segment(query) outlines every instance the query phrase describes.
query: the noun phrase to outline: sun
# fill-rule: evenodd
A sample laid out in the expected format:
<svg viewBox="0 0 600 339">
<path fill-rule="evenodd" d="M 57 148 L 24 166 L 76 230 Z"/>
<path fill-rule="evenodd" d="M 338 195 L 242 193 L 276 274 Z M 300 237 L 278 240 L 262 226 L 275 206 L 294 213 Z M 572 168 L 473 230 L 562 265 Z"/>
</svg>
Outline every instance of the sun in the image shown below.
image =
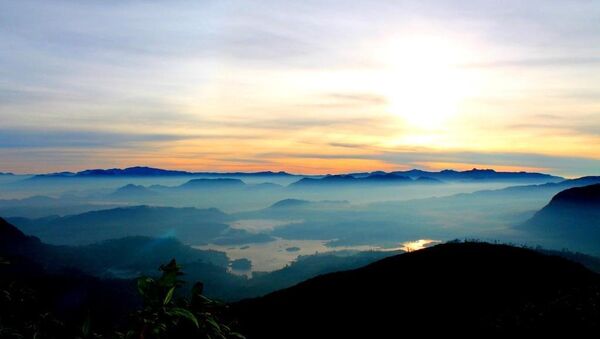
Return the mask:
<svg viewBox="0 0 600 339">
<path fill-rule="evenodd" d="M 387 99 L 389 112 L 399 117 L 412 127 L 423 129 L 437 129 L 443 126 L 449 119 L 457 114 L 459 105 L 468 93 L 469 81 L 467 74 L 459 67 L 460 61 L 467 53 L 465 49 L 450 41 L 438 37 L 413 35 L 409 37 L 394 39 L 386 44 L 381 52 L 385 63 L 385 70 L 381 80 L 382 91 Z"/>
</svg>

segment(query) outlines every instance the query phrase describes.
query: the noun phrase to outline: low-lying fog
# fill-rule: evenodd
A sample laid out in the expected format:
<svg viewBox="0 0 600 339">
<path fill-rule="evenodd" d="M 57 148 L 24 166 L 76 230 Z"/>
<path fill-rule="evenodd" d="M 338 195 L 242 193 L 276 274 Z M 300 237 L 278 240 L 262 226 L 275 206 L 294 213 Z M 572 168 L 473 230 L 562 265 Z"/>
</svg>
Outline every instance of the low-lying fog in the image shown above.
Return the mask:
<svg viewBox="0 0 600 339">
<path fill-rule="evenodd" d="M 416 180 L 400 183 L 379 178 L 375 181 L 347 181 L 342 177 L 318 181 L 320 176 L 299 184 L 302 177 L 288 175 L 258 176 L 229 176 L 221 178 L 213 176 L 85 178 L 65 177 L 2 176 L 0 183 L 0 216 L 7 218 L 24 232 L 40 237 L 43 242 L 64 245 L 83 245 L 115 238 L 139 235 L 154 237 L 174 236 L 183 243 L 200 249 L 224 252 L 232 262 L 238 259 L 247 259 L 251 262 L 240 262 L 231 270 L 238 274 L 279 269 L 293 262 L 297 257 L 333 251 L 381 251 L 391 249 L 419 248 L 428 244 L 429 240 L 444 241 L 456 238 L 476 238 L 547 246 L 560 248 L 560 239 L 543 239 L 522 231 L 519 227 L 546 205 L 553 195 L 566 188 L 579 185 L 577 180 L 514 180 L 430 181 Z M 594 252 L 594 248 L 574 248 Z M 153 206 L 149 208 L 135 207 L 141 205 Z"/>
</svg>

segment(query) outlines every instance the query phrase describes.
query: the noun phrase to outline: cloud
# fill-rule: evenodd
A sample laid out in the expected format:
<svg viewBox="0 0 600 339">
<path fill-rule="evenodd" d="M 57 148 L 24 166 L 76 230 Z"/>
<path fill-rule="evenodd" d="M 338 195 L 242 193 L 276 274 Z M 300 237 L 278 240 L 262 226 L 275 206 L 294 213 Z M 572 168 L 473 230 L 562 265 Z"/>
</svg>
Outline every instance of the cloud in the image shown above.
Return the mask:
<svg viewBox="0 0 600 339">
<path fill-rule="evenodd" d="M 40 148 L 63 147 L 88 148 L 109 147 L 123 147 L 137 143 L 158 142 L 171 141 L 184 139 L 186 136 L 163 134 L 142 134 L 120 133 L 93 131 L 60 131 L 38 130 L 22 130 L 6 129 L 0 131 L 0 148 Z"/>
<path fill-rule="evenodd" d="M 527 130 L 536 130 L 546 132 L 546 134 L 561 135 L 576 137 L 583 136 L 589 136 L 596 137 L 600 136 L 600 121 L 592 114 L 588 114 L 576 117 L 568 116 L 561 116 L 554 114 L 537 114 L 532 117 L 536 120 L 532 122 L 522 122 L 509 124 L 505 127 L 510 130 L 516 129 Z M 595 114 L 599 116 L 600 114 Z"/>
<path fill-rule="evenodd" d="M 52 130 L 8 129 L 0 129 L 0 148 L 80 148 L 84 149 L 105 148 L 124 148 L 147 147 L 151 144 L 162 144 L 185 140 L 208 140 L 247 139 L 248 137 L 236 135 L 218 134 L 206 135 L 192 134 L 142 133 L 120 133 L 114 132 L 92 131 Z"/>
<path fill-rule="evenodd" d="M 600 175 L 600 172 L 594 173 L 589 172 L 591 168 L 600 169 L 600 159 L 550 155 L 531 153 L 496 152 L 494 153 L 458 151 L 413 150 L 409 148 L 401 151 L 383 150 L 373 153 L 362 152 L 345 154 L 323 153 L 310 153 L 276 152 L 258 154 L 257 157 L 270 159 L 287 158 L 298 158 L 332 160 L 348 160 L 352 159 L 367 160 L 374 160 L 404 168 L 409 167 L 423 168 L 428 164 L 433 164 L 437 163 L 448 164 L 449 168 L 461 168 L 466 164 L 492 167 L 536 168 L 545 169 L 551 173 L 563 175 Z"/>
<path fill-rule="evenodd" d="M 206 148 L 217 153 L 209 157 L 230 163 L 270 165 L 268 157 L 314 158 L 342 162 L 348 158 L 381 161 L 400 166 L 429 162 L 534 165 L 577 173 L 598 169 L 597 159 L 540 156 L 544 139 L 532 141 L 530 154 L 511 154 L 511 129 L 527 137 L 560 133 L 561 149 L 599 154 L 591 149 L 600 131 L 599 112 L 592 112 L 600 96 L 598 90 L 600 58 L 596 46 L 600 46 L 600 4 L 589 0 L 577 3 L 509 0 L 504 2 L 408 1 L 329 2 L 317 1 L 131 1 L 18 0 L 0 3 L 0 148 L 11 154 L 2 160 L 20 161 L 22 165 L 52 158 L 56 164 L 87 155 L 87 162 L 96 168 L 116 155 L 131 162 L 152 153 L 156 164 L 167 163 L 169 158 L 188 164 L 202 157 Z M 462 66 L 486 79 L 479 93 L 459 108 L 478 112 L 477 119 L 457 119 L 466 140 L 473 136 L 504 141 L 504 153 L 467 152 L 469 147 L 455 140 L 462 152 L 438 152 L 433 149 L 404 148 L 393 151 L 375 146 L 395 144 L 412 132 L 401 116 L 390 117 L 386 96 L 396 97 L 392 77 L 397 76 L 381 55 L 396 41 L 423 34 L 438 37 L 470 52 Z M 538 116 L 533 121 L 523 116 L 546 111 L 553 116 Z M 484 131 L 480 119 L 494 126 L 494 130 Z M 504 118 L 496 125 L 494 115 Z M 434 55 L 433 62 L 446 56 Z M 329 154 L 312 155 L 314 150 Z M 106 148 L 117 148 L 113 155 Z"/>
<path fill-rule="evenodd" d="M 559 57 L 555 58 L 534 58 L 510 60 L 502 60 L 477 63 L 461 64 L 457 65 L 458 67 L 469 68 L 494 68 L 517 67 L 524 67 L 528 68 L 533 67 L 570 67 L 577 66 L 600 65 L 600 57 Z"/>
<path fill-rule="evenodd" d="M 370 146 L 366 144 L 353 143 L 333 142 L 332 142 L 328 145 L 335 147 L 347 148 L 356 149 L 361 149 L 365 148 Z"/>
<path fill-rule="evenodd" d="M 313 128 L 321 128 L 325 127 L 330 128 L 351 127 L 376 125 L 382 122 L 381 118 L 371 117 L 340 118 L 334 117 L 293 118 L 287 117 L 280 118 L 266 118 L 250 120 L 239 119 L 223 121 L 211 121 L 210 124 L 232 127 L 251 129 L 266 129 L 275 132 L 282 130 L 299 130 Z"/>
<path fill-rule="evenodd" d="M 531 153 L 491 152 L 468 152 L 464 151 L 454 152 L 444 152 L 386 152 L 376 157 L 387 162 L 401 165 L 408 162 L 415 163 L 432 162 L 462 164 L 478 164 L 492 166 L 505 166 L 546 169 L 552 173 L 564 175 L 596 175 L 600 173 L 591 173 L 589 169 L 600 168 L 600 159 L 580 157 L 562 156 Z"/>
</svg>

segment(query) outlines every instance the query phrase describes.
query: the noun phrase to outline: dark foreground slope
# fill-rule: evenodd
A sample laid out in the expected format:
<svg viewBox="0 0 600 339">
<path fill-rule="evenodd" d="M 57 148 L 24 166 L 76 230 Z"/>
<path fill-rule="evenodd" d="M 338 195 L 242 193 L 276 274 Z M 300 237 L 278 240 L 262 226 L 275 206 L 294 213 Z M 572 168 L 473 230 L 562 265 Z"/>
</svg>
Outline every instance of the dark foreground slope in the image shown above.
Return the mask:
<svg viewBox="0 0 600 339">
<path fill-rule="evenodd" d="M 553 238 L 563 246 L 596 254 L 600 254 L 600 184 L 595 184 L 582 187 L 577 187 L 564 190 L 555 195 L 550 202 L 522 226 L 523 229 L 544 238 Z"/>
<path fill-rule="evenodd" d="M 156 278 L 144 277 L 134 280 L 99 279 L 73 269 L 52 272 L 29 258 L 35 250 L 47 254 L 55 252 L 57 248 L 42 243 L 36 238 L 27 236 L 0 218 L 0 339 L 12 339 L 35 338 L 41 339 L 126 338 L 166 339 L 173 338 L 189 339 L 194 338 L 241 338 L 230 329 L 233 324 L 221 317 L 227 311 L 224 306 L 203 296 L 203 284 L 194 284 L 189 297 L 184 297 L 180 288 L 184 282 L 180 279 L 183 272 L 174 259 L 160 267 L 161 276 Z"/>
<path fill-rule="evenodd" d="M 354 337 L 377 338 L 398 337 L 414 331 L 431 334 L 478 334 L 486 336 L 497 333 L 568 331 L 572 334 L 588 331 L 598 336 L 600 321 L 600 291 L 598 275 L 579 265 L 562 258 L 544 255 L 530 250 L 501 245 L 478 243 L 451 243 L 388 258 L 359 269 L 323 275 L 287 289 L 260 298 L 243 301 L 234 305 L 244 331 L 250 338 L 341 338 Z"/>
<path fill-rule="evenodd" d="M 0 338 L 73 338 L 80 337 L 80 328 L 87 318 L 93 318 L 96 328 L 114 326 L 132 309 L 141 303 L 135 292 L 135 285 L 133 281 L 110 279 L 98 279 L 76 270 L 48 271 L 41 265 L 20 253 L 22 251 L 32 252 L 33 256 L 41 256 L 49 252 L 37 238 L 27 236 L 0 218 Z"/>
</svg>

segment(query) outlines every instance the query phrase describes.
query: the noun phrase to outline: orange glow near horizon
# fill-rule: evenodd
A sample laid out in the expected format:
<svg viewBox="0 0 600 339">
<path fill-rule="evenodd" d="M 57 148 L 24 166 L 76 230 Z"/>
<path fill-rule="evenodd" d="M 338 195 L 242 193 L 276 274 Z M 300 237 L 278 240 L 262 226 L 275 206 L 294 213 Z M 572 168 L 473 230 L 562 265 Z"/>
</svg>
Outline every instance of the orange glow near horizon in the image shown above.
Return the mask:
<svg viewBox="0 0 600 339">
<path fill-rule="evenodd" d="M 68 40 L 49 45 L 29 30 L 10 35 L 17 52 L 6 55 L 6 69 L 29 70 L 35 64 L 36 73 L 9 72 L 4 80 L 0 113 L 0 170 L 21 173 L 64 171 L 141 165 L 198 171 L 280 171 L 313 174 L 420 168 L 427 170 L 485 168 L 509 171 L 539 171 L 566 176 L 598 175 L 600 162 L 600 78 L 596 33 L 582 36 L 585 42 L 569 37 L 554 45 L 532 41 L 548 35 L 531 35 L 528 27 L 508 26 L 486 11 L 468 13 L 482 16 L 478 19 L 448 11 L 446 20 L 428 12 L 413 15 L 400 11 L 386 18 L 393 5 L 368 4 L 381 10 L 358 10 L 352 6 L 326 6 L 308 15 L 299 11 L 289 18 L 296 23 L 286 24 L 287 11 L 222 11 L 218 17 L 198 3 L 183 11 L 157 3 L 156 12 L 128 2 L 116 18 L 125 30 L 100 32 L 85 25 L 74 33 L 72 25 L 54 24 L 53 7 L 35 13 L 41 17 L 32 27 L 56 37 L 82 36 L 77 45 Z M 593 19 L 594 11 L 572 11 L 554 3 L 560 10 L 543 12 Z M 95 20 L 95 11 L 80 11 L 65 5 L 84 20 Z M 142 21 L 166 34 L 160 36 L 135 26 Z M 81 61 L 68 59 L 74 48 L 83 48 Z M 18 46 L 40 46 L 40 55 Z M 506 30 L 513 38 L 527 35 L 527 39 L 503 39 Z M 133 13 L 148 13 L 149 22 Z M 550 31 L 564 26 L 544 25 Z M 114 44 L 96 44 L 115 40 Z M 569 48 L 555 48 L 577 43 Z"/>
</svg>

